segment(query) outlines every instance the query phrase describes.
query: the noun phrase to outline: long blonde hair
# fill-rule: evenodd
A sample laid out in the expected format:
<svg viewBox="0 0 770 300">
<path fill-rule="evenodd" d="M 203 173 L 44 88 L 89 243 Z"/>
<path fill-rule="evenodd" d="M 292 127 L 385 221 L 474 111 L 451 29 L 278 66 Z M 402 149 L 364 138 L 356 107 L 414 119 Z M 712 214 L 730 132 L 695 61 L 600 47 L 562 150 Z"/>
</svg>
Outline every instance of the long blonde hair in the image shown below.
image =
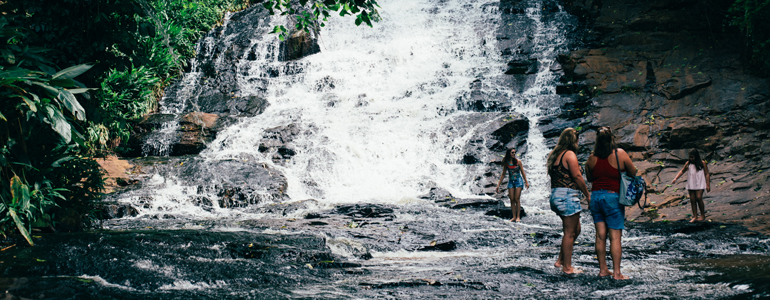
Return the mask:
<svg viewBox="0 0 770 300">
<path fill-rule="evenodd" d="M 549 170 L 551 166 L 553 166 L 560 154 L 565 151 L 570 150 L 577 153 L 578 147 L 578 142 L 577 131 L 572 128 L 566 128 L 561 133 L 556 146 L 549 154 L 547 161 L 547 167 Z"/>
</svg>

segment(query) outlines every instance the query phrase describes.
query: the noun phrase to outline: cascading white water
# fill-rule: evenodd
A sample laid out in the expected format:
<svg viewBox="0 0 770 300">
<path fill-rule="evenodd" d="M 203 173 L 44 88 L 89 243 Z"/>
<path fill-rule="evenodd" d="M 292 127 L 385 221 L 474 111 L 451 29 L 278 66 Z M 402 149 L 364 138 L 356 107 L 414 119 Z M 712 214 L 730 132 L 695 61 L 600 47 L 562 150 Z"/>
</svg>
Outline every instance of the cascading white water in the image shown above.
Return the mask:
<svg viewBox="0 0 770 300">
<path fill-rule="evenodd" d="M 260 115 L 242 118 L 240 122 L 222 131 L 199 157 L 210 162 L 236 160 L 268 165 L 284 174 L 288 182 L 287 194 L 292 200 L 315 199 L 327 204 L 351 202 L 370 202 L 401 203 L 412 201 L 431 187 L 440 187 L 461 198 L 480 197 L 470 183 L 483 172 L 481 167 L 461 163 L 469 141 L 477 139 L 475 128 L 447 129 L 459 126 L 457 122 L 484 113 L 458 110 L 458 99 L 467 94 L 472 83 L 481 79 L 487 89 L 508 99 L 515 114 L 524 114 L 530 122 L 527 153 L 523 159 L 532 186 L 522 197 L 525 205 L 540 206 L 548 196 L 548 180 L 544 164 L 548 150 L 537 126 L 537 120 L 545 114 L 542 110 L 554 97 L 555 76 L 549 69 L 557 52 L 564 51 L 566 42 L 559 18 L 543 21 L 539 1 L 533 0 L 523 23 L 522 34 L 533 33 L 533 52 L 541 64 L 534 83 L 519 95 L 492 79 L 504 75 L 506 60 L 500 55 L 495 36 L 500 20 L 499 3 L 495 1 L 481 2 L 468 0 L 448 2 L 394 0 L 381 2 L 382 21 L 373 28 L 357 27 L 348 18 L 332 18 L 320 36 L 321 52 L 295 61 L 287 62 L 277 61 L 278 38 L 271 36 L 252 39 L 247 50 L 258 55 L 238 62 L 237 80 L 241 96 L 260 95 L 271 105 Z M 186 202 L 195 197 L 195 189 L 171 174 L 157 175 L 148 184 L 157 184 L 149 212 L 157 209 L 207 214 L 200 208 Z M 297 153 L 286 163 L 273 163 L 273 152 L 263 153 L 257 148 L 269 129 L 290 124 L 301 130 L 291 143 Z M 202 74 L 194 69 L 183 78 L 177 101 L 194 101 L 200 91 L 192 84 Z M 185 104 L 164 102 L 165 110 L 182 110 Z M 200 51 L 209 52 L 213 41 L 208 38 L 199 44 Z M 273 17 L 271 26 L 285 22 L 281 17 Z M 483 118 L 485 125 L 497 122 L 493 118 Z M 222 36 L 222 43 L 229 43 L 230 36 Z M 215 213 L 227 213 L 226 209 L 215 208 Z"/>
<path fill-rule="evenodd" d="M 522 192 L 523 204 L 532 205 L 536 203 L 542 203 L 550 194 L 550 184 L 545 165 L 548 154 L 551 150 L 546 146 L 544 137 L 537 124 L 544 115 L 552 112 L 547 109 L 550 103 L 558 103 L 555 88 L 558 77 L 550 68 L 555 62 L 556 55 L 567 51 L 566 31 L 562 25 L 569 16 L 560 6 L 558 12 L 551 15 L 551 19 L 545 21 L 542 12 L 543 8 L 541 2 L 537 2 L 527 9 L 526 14 L 533 22 L 533 53 L 539 64 L 539 68 L 534 83 L 521 94 L 512 96 L 516 110 L 528 118 L 530 126 L 527 142 L 528 150 L 523 160 L 525 167 L 529 171 L 531 188 Z"/>
<path fill-rule="evenodd" d="M 496 2 L 452 1 L 437 5 L 428 1 L 382 1 L 382 19 L 374 28 L 356 27 L 350 19 L 334 18 L 322 33 L 320 42 L 322 51 L 298 62 L 305 71 L 295 76 L 280 76 L 270 83 L 268 101 L 271 105 L 265 112 L 223 132 L 204 155 L 211 159 L 226 159 L 249 154 L 266 163 L 273 163 L 257 151 L 256 146 L 265 129 L 293 122 L 313 133 L 294 140 L 298 152 L 286 167 L 275 166 L 284 172 L 289 181 L 288 193 L 293 199 L 314 198 L 333 202 L 374 201 L 395 202 L 424 193 L 426 184 L 434 184 L 447 189 L 457 196 L 468 195 L 462 187 L 467 177 L 467 167 L 458 163 L 461 157 L 451 137 L 442 132 L 447 123 L 468 112 L 455 111 L 457 97 L 477 78 L 500 74 L 504 69 L 504 63 L 497 54 L 493 36 L 499 17 Z M 258 61 L 251 65 L 249 76 L 258 77 L 264 72 L 264 66 L 279 63 L 274 61 Z M 256 88 L 242 87 L 244 93 L 257 93 Z M 335 88 L 322 87 L 330 82 Z M 441 111 L 454 111 L 448 116 Z"/>
</svg>

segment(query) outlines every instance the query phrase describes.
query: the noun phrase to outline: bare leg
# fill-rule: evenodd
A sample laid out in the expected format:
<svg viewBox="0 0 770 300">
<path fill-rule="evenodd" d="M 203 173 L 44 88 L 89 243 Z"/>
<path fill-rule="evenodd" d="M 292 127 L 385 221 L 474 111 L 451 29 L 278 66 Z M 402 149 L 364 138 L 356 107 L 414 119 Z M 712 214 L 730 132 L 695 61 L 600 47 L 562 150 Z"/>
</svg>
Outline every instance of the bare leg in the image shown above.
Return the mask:
<svg viewBox="0 0 770 300">
<path fill-rule="evenodd" d="M 521 197 L 522 188 L 515 188 L 514 191 L 514 196 L 511 201 L 511 206 L 513 214 L 512 213 L 513 219 L 513 221 L 518 222 L 520 222 L 521 218 L 520 214 L 521 208 L 521 202 L 520 195 Z M 514 209 L 514 201 L 516 205 Z"/>
<path fill-rule="evenodd" d="M 696 214 L 693 216 L 697 217 L 696 221 L 703 221 L 706 219 L 705 214 L 705 205 L 703 199 L 703 190 L 696 190 L 695 192 L 694 190 L 695 198 L 690 201 L 694 203 L 693 205 L 697 205 L 700 211 L 700 217 Z"/>
<path fill-rule="evenodd" d="M 516 205 L 515 202 L 515 188 L 511 188 L 509 189 L 508 190 L 508 196 L 509 196 L 512 213 L 512 219 L 508 220 L 512 222 L 516 220 L 517 212 L 514 206 Z"/>
<path fill-rule="evenodd" d="M 599 276 L 601 277 L 613 275 L 613 273 L 609 271 L 607 264 L 606 257 L 606 251 L 607 229 L 606 222 L 599 222 L 595 224 L 596 231 L 595 248 L 596 252 L 599 263 L 600 271 Z"/>
<path fill-rule="evenodd" d="M 690 223 L 694 222 L 698 220 L 697 207 L 696 191 L 690 189 L 689 193 L 691 206 L 692 212 L 692 217 L 693 217 L 690 221 Z"/>
<path fill-rule="evenodd" d="M 579 214 L 566 217 L 560 216 L 563 223 L 563 233 L 564 233 L 561 246 L 560 256 L 560 260 L 562 264 L 562 271 L 568 274 L 572 274 L 583 273 L 571 266 L 574 243 L 580 232 Z"/>
<path fill-rule="evenodd" d="M 610 252 L 613 262 L 613 278 L 618 280 L 625 279 L 629 279 L 629 277 L 622 275 L 620 269 L 622 253 L 621 240 L 622 234 L 622 230 L 618 229 L 613 229 L 609 229 L 610 247 Z"/>
</svg>

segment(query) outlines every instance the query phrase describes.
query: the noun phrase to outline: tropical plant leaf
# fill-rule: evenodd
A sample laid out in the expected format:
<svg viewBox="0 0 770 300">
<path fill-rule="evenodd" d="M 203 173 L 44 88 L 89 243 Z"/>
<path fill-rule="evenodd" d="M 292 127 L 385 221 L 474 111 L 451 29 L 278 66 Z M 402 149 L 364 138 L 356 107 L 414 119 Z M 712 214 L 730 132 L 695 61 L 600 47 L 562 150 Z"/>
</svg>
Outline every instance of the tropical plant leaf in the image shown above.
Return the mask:
<svg viewBox="0 0 770 300">
<path fill-rule="evenodd" d="M 60 94 L 60 98 L 63 105 L 74 115 L 76 119 L 81 121 L 85 120 L 85 113 L 84 109 L 77 100 L 73 94 L 69 90 L 63 89 Z"/>
<path fill-rule="evenodd" d="M 10 183 L 12 196 L 11 207 L 20 209 L 24 211 L 28 210 L 30 197 L 29 187 L 21 181 L 20 177 L 17 175 L 12 178 Z"/>
<path fill-rule="evenodd" d="M 69 92 L 73 94 L 81 94 L 86 92 L 90 90 L 98 90 L 95 88 L 79 88 L 77 89 L 68 89 Z"/>
<path fill-rule="evenodd" d="M 71 141 L 71 125 L 67 121 L 60 111 L 51 106 L 46 106 L 46 110 L 48 115 L 49 120 L 53 130 L 60 134 L 67 144 Z"/>
<path fill-rule="evenodd" d="M 37 107 L 34 102 L 34 101 L 25 96 L 21 96 L 21 97 L 32 112 L 37 112 Z"/>
<path fill-rule="evenodd" d="M 57 160 L 52 163 L 52 167 L 61 167 L 61 163 L 75 159 L 75 157 L 71 156 L 66 156 Z"/>
<path fill-rule="evenodd" d="M 44 89 L 48 94 L 54 98 L 60 97 L 59 96 L 60 90 L 45 83 L 40 82 L 36 81 L 28 81 L 29 84 L 32 85 L 38 86 Z"/>
<path fill-rule="evenodd" d="M 9 212 L 17 227 L 20 232 L 31 246 L 35 246 L 27 230 L 22 221 L 19 217 L 16 212 L 14 208 L 9 208 Z"/>
<path fill-rule="evenodd" d="M 87 71 L 94 66 L 86 64 L 81 64 L 67 68 L 53 75 L 51 79 L 72 79 L 82 74 Z"/>
</svg>

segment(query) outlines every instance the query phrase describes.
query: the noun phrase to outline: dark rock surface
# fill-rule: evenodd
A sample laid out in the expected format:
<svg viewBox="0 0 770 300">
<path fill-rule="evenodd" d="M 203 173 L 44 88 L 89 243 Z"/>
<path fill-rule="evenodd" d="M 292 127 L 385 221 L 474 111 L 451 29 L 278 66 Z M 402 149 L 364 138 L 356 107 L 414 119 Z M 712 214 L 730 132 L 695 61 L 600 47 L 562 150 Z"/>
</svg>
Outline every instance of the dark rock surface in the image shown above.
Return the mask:
<svg viewBox="0 0 770 300">
<path fill-rule="evenodd" d="M 696 1 L 658 1 L 646 2 L 619 0 L 600 1 L 585 0 L 565 2 L 565 8 L 579 17 L 586 28 L 582 33 L 585 46 L 559 58 L 565 75 L 562 81 L 581 88 L 565 90 L 576 98 L 589 96 L 594 105 L 587 115 L 570 125 L 582 124 L 582 152 L 584 157 L 590 152 L 594 130 L 600 126 L 612 126 L 620 145 L 629 152 L 648 184 L 648 193 L 652 206 L 644 211 L 634 208 L 629 211 L 628 220 L 687 220 L 690 210 L 684 179 L 671 187 L 670 182 L 685 162 L 690 149 L 699 149 L 711 172 L 711 191 L 704 194 L 708 220 L 713 221 L 738 222 L 756 230 L 770 230 L 770 206 L 765 205 L 770 199 L 770 185 L 766 184 L 770 150 L 770 105 L 769 96 L 770 84 L 767 79 L 752 76 L 743 62 L 736 31 L 714 27 L 725 22 L 726 9 L 734 1 L 713 1 L 706 5 Z M 552 123 L 567 125 L 571 123 L 555 119 Z"/>
</svg>

